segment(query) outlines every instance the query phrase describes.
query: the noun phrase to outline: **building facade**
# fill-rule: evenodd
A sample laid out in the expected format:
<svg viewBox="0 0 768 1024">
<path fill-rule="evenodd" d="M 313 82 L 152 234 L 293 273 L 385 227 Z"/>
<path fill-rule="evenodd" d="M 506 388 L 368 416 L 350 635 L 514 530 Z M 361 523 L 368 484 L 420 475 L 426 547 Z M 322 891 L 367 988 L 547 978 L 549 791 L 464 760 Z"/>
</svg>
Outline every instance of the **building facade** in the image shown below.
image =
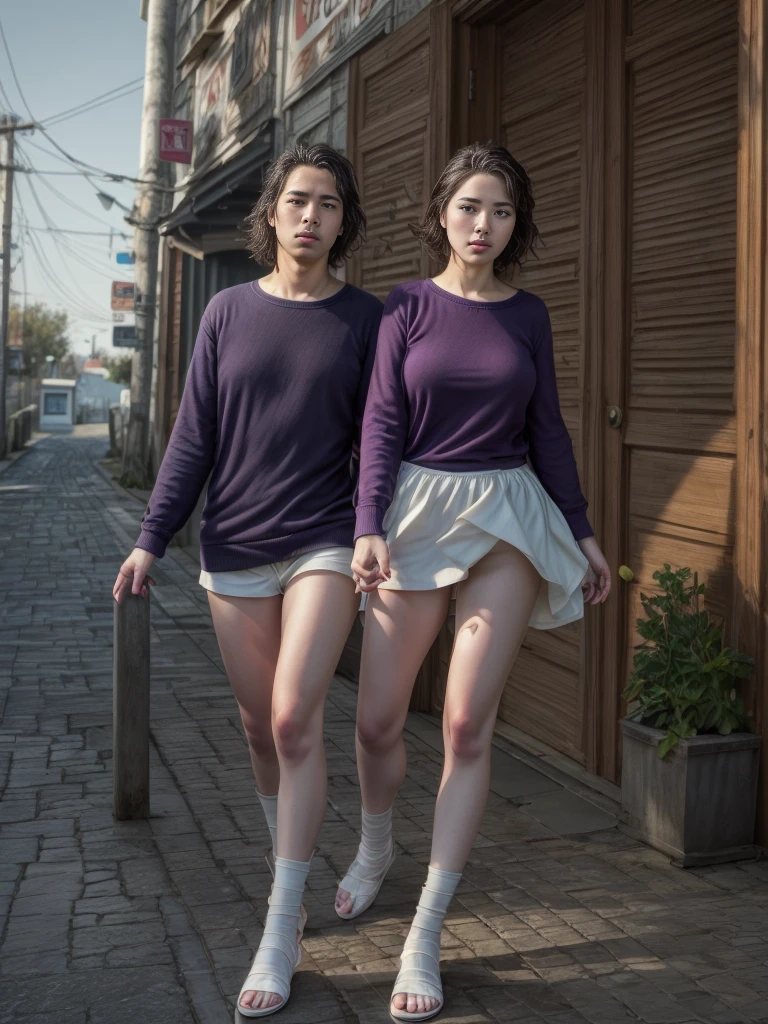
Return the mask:
<svg viewBox="0 0 768 1024">
<path fill-rule="evenodd" d="M 195 120 L 195 153 L 186 191 L 165 227 L 156 429 L 160 449 L 172 426 L 200 315 L 213 291 L 260 273 L 244 254 L 241 219 L 258 194 L 260 176 L 273 154 L 294 140 L 325 141 L 346 152 L 356 166 L 369 223 L 368 240 L 344 269 L 348 279 L 384 298 L 396 283 L 432 272 L 408 228 L 421 215 L 432 183 L 455 148 L 492 137 L 507 145 L 532 176 L 543 246 L 514 281 L 544 297 L 552 315 L 561 398 L 597 534 L 611 565 L 628 564 L 636 577 L 627 585 L 616 578 L 612 600 L 578 625 L 529 635 L 501 702 L 500 727 L 518 738 L 528 736 L 605 780 L 619 782 L 621 696 L 631 663 L 640 593 L 664 563 L 690 566 L 708 586 L 708 606 L 725 620 L 730 638 L 756 657 L 756 682 L 748 692 L 756 729 L 768 740 L 766 669 L 766 472 L 765 287 L 766 189 L 766 0 L 473 0 L 213 0 L 179 5 L 177 116 Z M 418 707 L 440 710 L 451 637 L 447 627 L 422 671 L 415 698 Z M 768 838 L 768 787 L 760 795 L 761 841 Z"/>
</svg>

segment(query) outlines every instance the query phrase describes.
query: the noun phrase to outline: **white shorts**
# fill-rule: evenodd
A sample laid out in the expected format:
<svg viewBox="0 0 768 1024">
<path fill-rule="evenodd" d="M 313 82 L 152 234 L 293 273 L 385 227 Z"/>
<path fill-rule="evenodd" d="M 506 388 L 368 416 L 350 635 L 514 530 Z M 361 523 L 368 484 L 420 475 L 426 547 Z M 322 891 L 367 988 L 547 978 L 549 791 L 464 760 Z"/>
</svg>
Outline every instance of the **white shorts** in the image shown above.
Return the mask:
<svg viewBox="0 0 768 1024">
<path fill-rule="evenodd" d="M 198 582 L 207 590 L 223 596 L 244 597 L 269 597 L 284 594 L 289 583 L 298 576 L 311 571 L 323 570 L 337 572 L 352 579 L 351 563 L 354 549 L 346 547 L 328 547 L 308 551 L 289 559 L 253 568 L 233 571 L 210 573 L 202 570 Z"/>
</svg>

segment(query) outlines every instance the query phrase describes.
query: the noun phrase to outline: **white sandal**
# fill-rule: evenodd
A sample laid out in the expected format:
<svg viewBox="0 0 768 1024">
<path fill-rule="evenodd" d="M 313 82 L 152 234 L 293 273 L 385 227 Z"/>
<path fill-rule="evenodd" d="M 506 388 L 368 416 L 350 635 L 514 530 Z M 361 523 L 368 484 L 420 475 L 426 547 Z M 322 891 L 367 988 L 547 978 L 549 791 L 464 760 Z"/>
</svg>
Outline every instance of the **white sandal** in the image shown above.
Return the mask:
<svg viewBox="0 0 768 1024">
<path fill-rule="evenodd" d="M 354 860 L 338 887 L 349 893 L 353 901 L 352 911 L 343 915 L 336 907 L 337 916 L 344 920 L 354 919 L 366 911 L 376 899 L 386 876 L 395 858 L 395 848 L 392 836 L 392 807 L 381 814 L 368 814 L 363 808 L 362 813 L 362 838 Z"/>
<path fill-rule="evenodd" d="M 401 966 L 396 979 L 392 996 L 414 994 L 437 1000 L 437 1005 L 431 1010 L 413 1013 L 393 1006 L 390 999 L 390 1017 L 397 1022 L 419 1022 L 431 1019 L 443 1010 L 444 1000 L 439 966 L 441 932 L 446 911 L 461 877 L 460 873 L 445 872 L 430 866 L 427 881 L 422 890 L 418 907 L 401 955 Z"/>
<path fill-rule="evenodd" d="M 277 857 L 275 861 L 275 880 L 269 900 L 269 910 L 260 944 L 237 1000 L 237 1010 L 244 1017 L 253 1018 L 271 1015 L 284 1007 L 290 996 L 292 977 L 302 958 L 301 939 L 307 912 L 302 913 L 301 898 L 309 869 L 309 863 L 292 861 Z M 273 1006 L 262 1008 L 245 1007 L 240 1002 L 245 991 L 268 992 L 279 996 L 281 1001 Z"/>
</svg>

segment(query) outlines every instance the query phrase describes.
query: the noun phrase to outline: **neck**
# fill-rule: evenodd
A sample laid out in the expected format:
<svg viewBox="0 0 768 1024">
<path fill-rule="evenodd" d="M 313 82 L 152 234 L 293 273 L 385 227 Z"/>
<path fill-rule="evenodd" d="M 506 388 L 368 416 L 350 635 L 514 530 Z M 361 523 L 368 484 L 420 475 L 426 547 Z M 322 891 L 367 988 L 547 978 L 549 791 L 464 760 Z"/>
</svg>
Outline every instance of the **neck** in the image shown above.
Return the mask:
<svg viewBox="0 0 768 1024">
<path fill-rule="evenodd" d="M 473 296 L 497 292 L 502 285 L 495 276 L 492 263 L 479 266 L 469 264 L 453 253 L 444 271 L 435 279 L 438 284 L 445 289 L 463 297 L 469 298 Z"/>
<path fill-rule="evenodd" d="M 328 297 L 336 292 L 344 285 L 330 274 L 327 258 L 310 263 L 300 262 L 280 248 L 278 254 L 278 262 L 274 269 L 259 281 L 260 286 L 275 297 L 298 301 L 312 301 Z"/>
</svg>

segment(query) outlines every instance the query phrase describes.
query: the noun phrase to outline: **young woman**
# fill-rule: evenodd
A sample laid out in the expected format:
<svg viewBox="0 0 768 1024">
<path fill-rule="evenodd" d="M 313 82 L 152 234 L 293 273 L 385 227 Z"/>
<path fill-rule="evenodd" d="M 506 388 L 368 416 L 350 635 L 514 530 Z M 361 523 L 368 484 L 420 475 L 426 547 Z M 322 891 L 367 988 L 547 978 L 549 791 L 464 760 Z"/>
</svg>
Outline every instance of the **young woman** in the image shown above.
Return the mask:
<svg viewBox="0 0 768 1024">
<path fill-rule="evenodd" d="M 260 798 L 272 838 L 274 883 L 262 941 L 239 997 L 239 1013 L 250 1018 L 274 1013 L 288 1000 L 292 975 L 300 959 L 303 889 L 327 802 L 323 730 L 324 698 L 359 605 L 352 576 L 354 462 L 381 311 L 378 299 L 332 277 L 328 268 L 340 266 L 366 227 L 353 170 L 347 160 L 325 145 L 300 146 L 283 153 L 268 173 L 261 196 L 249 218 L 249 247 L 256 261 L 273 269 L 262 279 L 224 290 L 213 298 L 203 316 L 177 420 L 134 550 L 120 569 L 113 595 L 145 593 L 148 569 L 190 515 L 210 474 L 201 528 L 201 585 L 206 588 L 222 657 L 240 710 Z"/>
<path fill-rule="evenodd" d="M 584 604 L 604 602 L 610 590 L 610 572 L 588 522 L 570 440 L 559 409 L 550 323 L 545 304 L 533 294 L 508 286 L 497 275 L 522 262 L 537 240 L 530 183 L 524 170 L 503 147 L 473 145 L 456 153 L 437 182 L 418 234 L 427 251 L 446 268 L 435 278 L 396 287 L 385 305 L 363 430 L 354 569 L 359 588 L 368 594 L 357 720 L 357 754 L 361 785 L 363 829 L 359 852 L 337 893 L 336 910 L 344 918 L 353 918 L 372 904 L 394 856 L 391 821 L 393 800 L 406 772 L 402 732 L 415 675 L 447 614 L 452 586 L 458 582 L 455 639 L 447 683 L 443 722 L 445 762 L 437 799 L 429 873 L 404 949 L 389 1011 L 397 1021 L 422 1021 L 439 1013 L 443 1003 L 439 966 L 441 925 L 480 826 L 488 791 L 492 734 L 500 697 L 527 627 L 550 628 L 581 618 Z"/>
</svg>

